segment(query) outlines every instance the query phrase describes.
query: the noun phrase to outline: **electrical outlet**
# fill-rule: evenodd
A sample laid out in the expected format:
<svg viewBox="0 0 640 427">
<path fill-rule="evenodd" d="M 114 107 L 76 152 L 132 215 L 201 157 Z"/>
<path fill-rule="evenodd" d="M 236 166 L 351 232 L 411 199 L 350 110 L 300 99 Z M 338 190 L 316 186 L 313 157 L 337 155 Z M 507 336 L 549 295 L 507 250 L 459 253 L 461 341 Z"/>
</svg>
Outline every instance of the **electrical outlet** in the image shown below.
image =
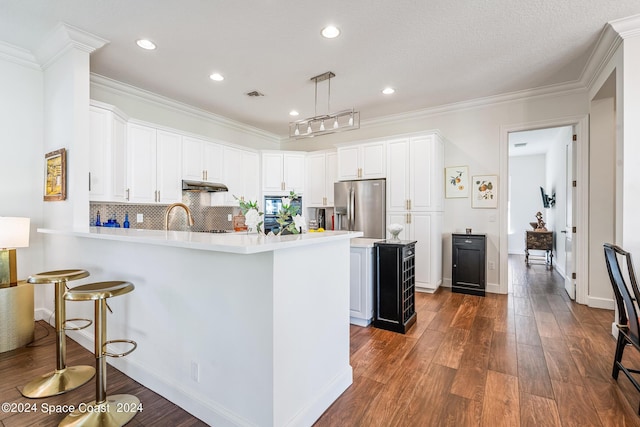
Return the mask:
<svg viewBox="0 0 640 427">
<path fill-rule="evenodd" d="M 199 376 L 199 365 L 197 362 L 193 361 L 191 363 L 191 379 L 196 382 L 198 382 L 200 381 Z"/>
<path fill-rule="evenodd" d="M 489 266 L 489 270 L 495 270 L 495 262 L 491 261 L 489 261 L 488 266 Z"/>
<path fill-rule="evenodd" d="M 227 220 L 230 222 L 232 221 L 232 214 L 228 214 Z"/>
<path fill-rule="evenodd" d="M 137 213 L 137 217 L 136 221 L 139 223 L 142 223 L 143 221 L 143 214 L 141 213 Z"/>
</svg>

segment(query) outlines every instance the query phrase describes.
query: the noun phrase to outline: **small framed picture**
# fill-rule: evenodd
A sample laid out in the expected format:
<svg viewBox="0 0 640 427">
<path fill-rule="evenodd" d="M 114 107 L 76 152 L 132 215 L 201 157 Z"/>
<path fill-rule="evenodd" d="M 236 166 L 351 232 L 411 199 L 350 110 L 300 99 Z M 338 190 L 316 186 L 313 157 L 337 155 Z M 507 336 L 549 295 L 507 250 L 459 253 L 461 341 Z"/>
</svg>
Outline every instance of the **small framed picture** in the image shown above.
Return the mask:
<svg viewBox="0 0 640 427">
<path fill-rule="evenodd" d="M 495 175 L 481 175 L 472 177 L 472 208 L 497 208 L 498 182 L 498 177 Z"/>
<path fill-rule="evenodd" d="M 445 167 L 445 198 L 467 198 L 469 195 L 468 170 L 468 166 L 455 166 L 451 167 Z"/>
<path fill-rule="evenodd" d="M 45 172 L 44 195 L 44 201 L 58 201 L 66 199 L 66 149 L 64 148 L 45 154 Z"/>
</svg>

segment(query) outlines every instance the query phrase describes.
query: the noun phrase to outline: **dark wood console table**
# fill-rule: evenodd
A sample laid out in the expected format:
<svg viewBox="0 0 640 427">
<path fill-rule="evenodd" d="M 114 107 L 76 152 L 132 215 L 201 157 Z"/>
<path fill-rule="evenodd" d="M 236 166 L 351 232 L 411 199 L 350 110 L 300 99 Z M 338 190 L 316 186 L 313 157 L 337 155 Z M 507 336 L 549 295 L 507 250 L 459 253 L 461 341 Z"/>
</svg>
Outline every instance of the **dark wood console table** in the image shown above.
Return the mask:
<svg viewBox="0 0 640 427">
<path fill-rule="evenodd" d="M 525 250 L 525 262 L 528 267 L 529 263 L 529 259 L 530 257 L 529 250 L 537 250 L 544 251 L 545 253 L 543 258 L 546 265 L 553 266 L 553 231 L 526 231 Z M 534 257 L 532 254 L 532 260 Z"/>
</svg>

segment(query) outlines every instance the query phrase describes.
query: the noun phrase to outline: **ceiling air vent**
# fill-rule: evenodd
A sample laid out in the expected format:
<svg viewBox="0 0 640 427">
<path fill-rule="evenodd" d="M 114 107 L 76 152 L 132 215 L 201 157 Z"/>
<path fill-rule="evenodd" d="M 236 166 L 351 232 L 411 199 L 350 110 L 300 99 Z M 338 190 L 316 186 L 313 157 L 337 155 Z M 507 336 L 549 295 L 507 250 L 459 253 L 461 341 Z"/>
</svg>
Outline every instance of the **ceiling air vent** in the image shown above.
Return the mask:
<svg viewBox="0 0 640 427">
<path fill-rule="evenodd" d="M 245 95 L 248 95 L 250 97 L 260 97 L 264 96 L 264 94 L 256 90 L 249 92 Z"/>
</svg>

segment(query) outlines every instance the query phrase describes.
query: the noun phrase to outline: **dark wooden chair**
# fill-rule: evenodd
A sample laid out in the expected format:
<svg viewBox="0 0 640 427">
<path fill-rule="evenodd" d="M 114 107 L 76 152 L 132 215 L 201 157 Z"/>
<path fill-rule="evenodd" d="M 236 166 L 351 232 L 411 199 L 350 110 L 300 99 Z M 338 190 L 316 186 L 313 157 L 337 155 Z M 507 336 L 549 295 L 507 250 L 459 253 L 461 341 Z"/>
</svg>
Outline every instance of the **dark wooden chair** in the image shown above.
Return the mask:
<svg viewBox="0 0 640 427">
<path fill-rule="evenodd" d="M 640 301 L 640 294 L 637 283 L 630 253 L 615 245 L 609 244 L 604 244 L 604 251 L 607 268 L 618 307 L 618 319 L 617 323 L 618 333 L 612 377 L 617 380 L 620 370 L 624 373 L 640 393 L 640 385 L 631 374 L 640 374 L 640 370 L 624 367 L 622 363 L 623 352 L 628 344 L 632 345 L 640 353 L 640 339 L 637 301 Z M 619 259 L 624 259 L 627 267 L 628 276 L 631 287 L 631 291 L 627 284 L 619 263 Z M 640 415 L 640 405 L 637 411 Z"/>
</svg>

